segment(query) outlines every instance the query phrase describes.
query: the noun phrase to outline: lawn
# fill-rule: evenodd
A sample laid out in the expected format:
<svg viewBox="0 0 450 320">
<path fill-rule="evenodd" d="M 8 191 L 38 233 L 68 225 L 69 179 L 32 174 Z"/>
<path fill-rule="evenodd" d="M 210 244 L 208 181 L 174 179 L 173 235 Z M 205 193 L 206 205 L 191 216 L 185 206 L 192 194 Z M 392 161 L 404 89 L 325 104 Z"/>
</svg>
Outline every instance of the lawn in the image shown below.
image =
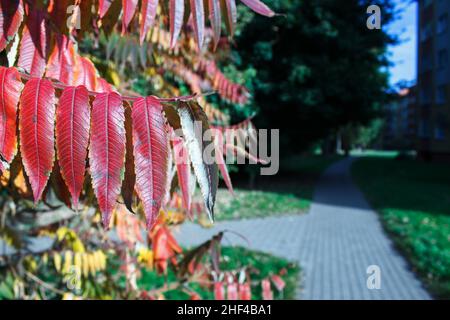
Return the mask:
<svg viewBox="0 0 450 320">
<path fill-rule="evenodd" d="M 254 300 L 262 300 L 261 284 L 261 280 L 273 274 L 277 274 L 281 271 L 286 273 L 282 277 L 286 284 L 282 291 L 273 290 L 274 295 L 274 299 L 292 300 L 296 298 L 296 291 L 298 282 L 300 275 L 300 268 L 295 264 L 283 259 L 264 253 L 250 250 L 240 247 L 222 247 L 222 256 L 220 266 L 221 271 L 234 271 L 246 266 L 251 269 L 250 273 L 252 298 Z M 155 272 L 144 268 L 140 270 L 142 275 L 138 282 L 139 287 L 146 290 L 152 290 L 162 288 L 165 280 L 164 276 L 159 275 Z M 187 285 L 190 291 L 198 293 L 201 298 L 209 300 L 214 299 L 212 290 L 195 283 Z M 186 290 L 175 289 L 164 293 L 165 299 L 175 300 L 190 299 Z M 176 280 L 173 273 L 170 269 L 167 276 L 167 281 Z"/>
<path fill-rule="evenodd" d="M 304 212 L 308 210 L 310 203 L 310 199 L 298 196 L 293 193 L 284 193 L 265 191 L 252 191 L 239 189 L 235 190 L 235 196 L 232 196 L 226 189 L 219 189 L 216 204 L 216 217 L 218 221 L 223 220 L 274 216 L 297 213 Z"/>
<path fill-rule="evenodd" d="M 379 211 L 384 225 L 393 238 L 398 247 L 402 250 L 431 292 L 438 298 L 450 298 L 450 166 L 444 164 L 426 163 L 413 160 L 399 160 L 394 158 L 366 157 L 356 161 L 352 168 L 352 174 L 356 182 L 362 190 L 373 207 Z"/>
<path fill-rule="evenodd" d="M 242 186 L 242 189 L 238 182 L 234 198 L 226 189 L 219 189 L 216 204 L 216 216 L 217 220 L 224 220 L 276 216 L 288 214 L 303 213 L 309 209 L 313 196 L 315 184 L 317 180 L 325 169 L 340 158 L 339 156 L 294 156 L 280 163 L 280 171 L 278 175 L 269 177 L 258 177 L 253 190 Z"/>
</svg>

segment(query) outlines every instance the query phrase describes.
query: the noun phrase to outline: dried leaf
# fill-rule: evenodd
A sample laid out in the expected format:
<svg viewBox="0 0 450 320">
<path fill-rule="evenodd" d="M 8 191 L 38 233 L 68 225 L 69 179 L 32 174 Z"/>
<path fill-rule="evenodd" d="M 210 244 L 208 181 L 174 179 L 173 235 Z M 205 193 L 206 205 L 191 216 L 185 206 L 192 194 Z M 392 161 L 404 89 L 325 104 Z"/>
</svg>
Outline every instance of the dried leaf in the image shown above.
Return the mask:
<svg viewBox="0 0 450 320">
<path fill-rule="evenodd" d="M 180 117 L 182 129 L 186 144 L 194 170 L 196 176 L 198 181 L 208 215 L 211 221 L 214 221 L 214 207 L 218 183 L 218 169 L 215 161 L 214 142 L 204 139 L 206 130 L 210 129 L 206 115 L 200 106 L 195 102 L 180 102 L 178 109 L 178 113 Z M 204 155 L 205 150 L 210 151 L 212 159 L 205 159 Z M 213 140 L 212 133 L 210 130 L 210 139 Z"/>
</svg>

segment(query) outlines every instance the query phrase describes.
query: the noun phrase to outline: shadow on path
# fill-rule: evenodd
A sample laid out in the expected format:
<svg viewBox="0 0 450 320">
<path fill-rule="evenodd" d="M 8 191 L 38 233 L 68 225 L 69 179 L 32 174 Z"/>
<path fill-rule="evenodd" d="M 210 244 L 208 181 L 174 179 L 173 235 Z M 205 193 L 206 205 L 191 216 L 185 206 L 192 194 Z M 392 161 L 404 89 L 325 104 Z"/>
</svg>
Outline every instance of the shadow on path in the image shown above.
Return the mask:
<svg viewBox="0 0 450 320">
<path fill-rule="evenodd" d="M 221 230 L 230 230 L 242 234 L 248 239 L 250 248 L 267 252 L 298 262 L 303 270 L 303 281 L 299 285 L 298 299 L 429 299 L 430 297 L 415 276 L 410 270 L 406 262 L 395 250 L 383 230 L 377 215 L 369 206 L 351 179 L 350 170 L 353 158 L 348 158 L 334 164 L 328 168 L 318 182 L 310 212 L 304 215 L 222 222 L 216 223 L 212 229 L 203 229 L 197 225 L 190 223 L 185 224 L 175 231 L 175 235 L 182 245 L 191 246 L 205 241 Z M 370 266 L 376 266 L 380 271 L 381 289 L 368 289 L 367 282 L 369 275 L 367 271 Z M 226 235 L 225 244 L 248 246 L 246 241 L 230 233 Z"/>
</svg>

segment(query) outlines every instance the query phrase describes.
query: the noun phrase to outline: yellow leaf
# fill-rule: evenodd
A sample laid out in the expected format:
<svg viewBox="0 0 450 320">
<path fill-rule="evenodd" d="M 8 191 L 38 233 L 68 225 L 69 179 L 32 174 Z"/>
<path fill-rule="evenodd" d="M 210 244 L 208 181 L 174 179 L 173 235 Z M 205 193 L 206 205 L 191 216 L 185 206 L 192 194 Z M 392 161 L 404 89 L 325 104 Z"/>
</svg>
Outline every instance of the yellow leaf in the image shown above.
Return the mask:
<svg viewBox="0 0 450 320">
<path fill-rule="evenodd" d="M 54 265 L 57 272 L 60 272 L 61 268 L 61 264 L 62 260 L 60 254 L 57 252 L 55 252 L 53 256 L 54 261 Z"/>
<path fill-rule="evenodd" d="M 86 277 L 87 278 L 89 274 L 89 263 L 87 255 L 87 253 L 83 253 L 82 256 L 82 269 L 84 277 Z"/>
<path fill-rule="evenodd" d="M 77 269 L 81 271 L 82 269 L 82 253 L 78 252 L 76 252 L 74 256 L 74 264 Z"/>
<path fill-rule="evenodd" d="M 67 250 L 65 253 L 64 258 L 64 264 L 62 272 L 64 273 L 68 273 L 69 272 L 72 265 L 72 257 L 73 259 L 72 251 Z"/>
</svg>

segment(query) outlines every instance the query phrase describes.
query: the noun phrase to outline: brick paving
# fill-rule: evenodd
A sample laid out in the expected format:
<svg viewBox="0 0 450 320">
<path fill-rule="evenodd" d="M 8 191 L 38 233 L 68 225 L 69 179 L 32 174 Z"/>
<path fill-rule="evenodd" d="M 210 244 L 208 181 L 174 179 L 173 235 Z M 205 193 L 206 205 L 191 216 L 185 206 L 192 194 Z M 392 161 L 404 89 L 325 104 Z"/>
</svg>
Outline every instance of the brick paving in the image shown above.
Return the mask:
<svg viewBox="0 0 450 320">
<path fill-rule="evenodd" d="M 393 299 L 397 300 L 408 299 L 430 299 L 430 295 L 426 292 L 405 261 L 393 247 L 392 243 L 385 234 L 376 213 L 371 209 L 361 193 L 351 180 L 350 167 L 353 159 L 349 158 L 338 162 L 327 169 L 318 183 L 312 205 L 309 213 L 302 215 L 222 222 L 216 223 L 213 228 L 205 229 L 188 222 L 175 231 L 175 235 L 182 245 L 191 246 L 203 242 L 221 230 L 231 230 L 245 236 L 249 243 L 232 233 L 227 233 L 224 241 L 225 245 L 241 245 L 278 255 L 297 262 L 303 268 L 303 275 L 298 287 L 297 299 Z M 367 268 L 372 265 L 380 266 L 381 289 L 367 289 Z"/>
</svg>

